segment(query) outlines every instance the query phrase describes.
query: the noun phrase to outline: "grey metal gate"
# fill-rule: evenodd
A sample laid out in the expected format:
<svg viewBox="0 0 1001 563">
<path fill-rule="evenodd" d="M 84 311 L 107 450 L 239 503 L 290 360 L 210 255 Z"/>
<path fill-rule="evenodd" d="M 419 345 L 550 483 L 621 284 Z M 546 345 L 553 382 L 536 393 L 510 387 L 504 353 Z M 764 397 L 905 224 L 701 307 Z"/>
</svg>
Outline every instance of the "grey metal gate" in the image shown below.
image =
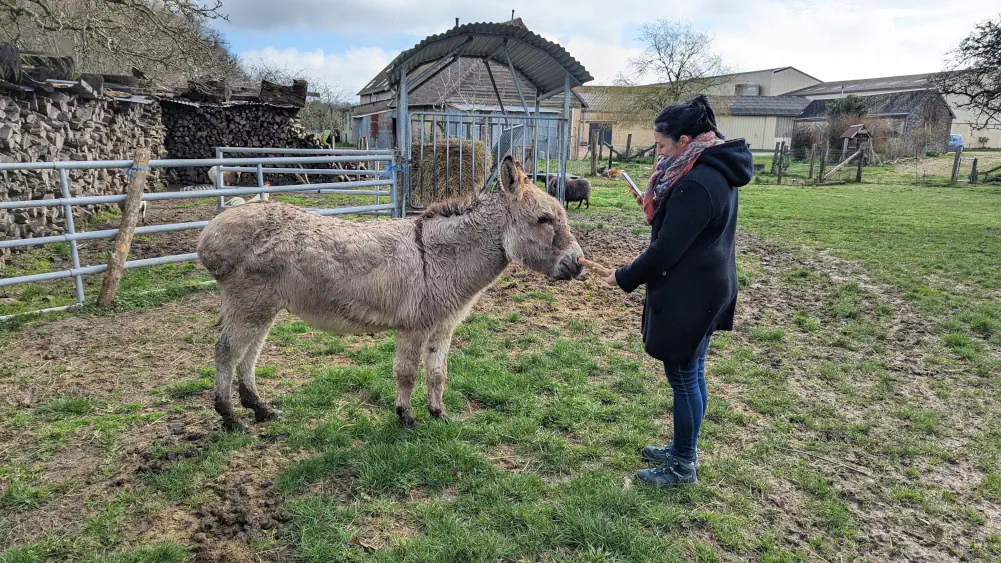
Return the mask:
<svg viewBox="0 0 1001 563">
<path fill-rule="evenodd" d="M 387 150 L 309 149 L 222 147 L 217 152 L 258 155 L 243 158 L 189 159 L 158 159 L 149 161 L 148 168 L 205 167 L 218 166 L 216 188 L 198 191 L 146 192 L 141 199 L 148 201 L 233 197 L 297 192 L 375 197 L 373 204 L 308 210 L 319 215 L 364 214 L 386 214 L 395 217 L 399 215 L 395 158 L 394 152 Z M 103 273 L 107 268 L 106 264 L 86 266 L 81 263 L 77 247 L 77 241 L 116 238 L 119 228 L 81 232 L 75 230 L 73 207 L 124 202 L 126 195 L 72 196 L 70 171 L 91 169 L 130 170 L 135 165 L 132 160 L 83 161 L 0 163 L 0 172 L 10 170 L 57 170 L 61 197 L 49 199 L 0 201 L 0 209 L 39 208 L 61 208 L 66 221 L 66 234 L 0 241 L 0 248 L 17 248 L 69 242 L 71 250 L 71 268 L 36 274 L 0 278 L 0 288 L 14 284 L 42 282 L 70 278 L 74 279 L 76 303 L 19 314 L 31 314 L 59 311 L 82 306 L 85 301 L 83 276 Z M 264 173 L 310 175 L 323 177 L 342 175 L 350 177 L 351 181 L 269 186 L 264 185 Z M 192 248 L 190 253 L 127 261 L 124 266 L 128 269 L 197 261 L 197 255 Z M 209 221 L 193 221 L 136 227 L 136 235 L 203 229 Z M 225 186 L 222 173 L 227 171 L 257 174 L 257 187 Z M 369 169 L 350 170 L 306 167 L 362 162 L 371 165 Z M 261 156 L 269 154 L 284 154 L 289 156 L 273 157 Z M 388 203 L 379 203 L 379 197 L 390 199 Z M 4 320 L 17 314 L 0 318 Z"/>
<path fill-rule="evenodd" d="M 563 178 L 566 172 L 569 126 L 568 119 L 553 113 L 535 115 L 464 112 L 412 112 L 409 117 L 409 145 L 403 151 L 407 161 L 404 192 L 408 208 L 419 209 L 435 201 L 462 196 L 474 195 L 495 189 L 497 181 L 497 165 L 509 153 L 520 162 L 528 176 L 547 189 L 551 177 L 559 179 L 550 191 L 562 200 Z"/>
</svg>

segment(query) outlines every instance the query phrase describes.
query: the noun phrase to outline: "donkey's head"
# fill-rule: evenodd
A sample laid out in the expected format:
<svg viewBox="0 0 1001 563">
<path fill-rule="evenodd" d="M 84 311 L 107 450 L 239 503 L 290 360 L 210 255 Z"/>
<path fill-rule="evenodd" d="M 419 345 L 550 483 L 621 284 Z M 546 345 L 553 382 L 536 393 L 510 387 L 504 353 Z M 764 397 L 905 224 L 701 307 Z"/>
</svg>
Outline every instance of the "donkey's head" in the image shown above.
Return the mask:
<svg viewBox="0 0 1001 563">
<path fill-rule="evenodd" d="M 583 255 L 581 248 L 570 232 L 567 216 L 558 200 L 538 189 L 527 177 L 520 165 L 509 155 L 501 161 L 499 179 L 500 191 L 507 197 L 509 216 L 503 235 L 504 250 L 510 259 L 555 279 L 566 280 L 579 276 L 583 270 L 576 260 Z"/>
</svg>

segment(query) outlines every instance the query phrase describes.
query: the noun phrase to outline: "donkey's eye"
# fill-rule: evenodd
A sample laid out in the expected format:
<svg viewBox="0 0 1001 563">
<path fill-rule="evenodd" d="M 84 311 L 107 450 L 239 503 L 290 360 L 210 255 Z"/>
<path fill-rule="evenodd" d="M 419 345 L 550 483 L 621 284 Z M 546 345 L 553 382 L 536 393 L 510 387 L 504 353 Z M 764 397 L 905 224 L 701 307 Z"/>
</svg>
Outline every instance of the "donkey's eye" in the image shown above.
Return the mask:
<svg viewBox="0 0 1001 563">
<path fill-rule="evenodd" d="M 554 218 L 550 216 L 541 216 L 538 220 L 539 225 L 540 224 L 553 224 L 554 222 Z"/>
</svg>

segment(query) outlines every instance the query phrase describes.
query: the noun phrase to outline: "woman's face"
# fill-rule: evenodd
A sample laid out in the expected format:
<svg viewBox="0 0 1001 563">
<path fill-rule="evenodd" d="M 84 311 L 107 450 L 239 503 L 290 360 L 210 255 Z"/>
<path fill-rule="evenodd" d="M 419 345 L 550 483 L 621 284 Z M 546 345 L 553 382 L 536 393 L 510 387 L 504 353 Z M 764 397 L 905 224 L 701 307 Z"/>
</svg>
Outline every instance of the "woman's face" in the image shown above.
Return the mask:
<svg viewBox="0 0 1001 563">
<path fill-rule="evenodd" d="M 654 130 L 654 136 L 656 144 L 656 153 L 658 156 L 673 157 L 679 153 L 691 140 L 688 136 L 682 135 L 676 142 L 668 136 L 662 134 Z"/>
</svg>

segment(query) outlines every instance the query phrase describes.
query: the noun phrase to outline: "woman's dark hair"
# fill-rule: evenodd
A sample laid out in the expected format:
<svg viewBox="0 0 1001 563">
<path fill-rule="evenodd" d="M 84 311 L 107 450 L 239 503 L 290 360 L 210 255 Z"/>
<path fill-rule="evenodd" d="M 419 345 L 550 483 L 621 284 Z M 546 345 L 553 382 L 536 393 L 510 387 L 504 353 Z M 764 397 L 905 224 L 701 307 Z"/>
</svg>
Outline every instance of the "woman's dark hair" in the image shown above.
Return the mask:
<svg viewBox="0 0 1001 563">
<path fill-rule="evenodd" d="M 706 96 L 701 94 L 692 98 L 669 105 L 658 116 L 654 122 L 654 131 L 677 141 L 684 135 L 693 138 L 704 133 L 712 131 L 720 139 L 725 138 L 717 129 L 715 114 Z"/>
</svg>

